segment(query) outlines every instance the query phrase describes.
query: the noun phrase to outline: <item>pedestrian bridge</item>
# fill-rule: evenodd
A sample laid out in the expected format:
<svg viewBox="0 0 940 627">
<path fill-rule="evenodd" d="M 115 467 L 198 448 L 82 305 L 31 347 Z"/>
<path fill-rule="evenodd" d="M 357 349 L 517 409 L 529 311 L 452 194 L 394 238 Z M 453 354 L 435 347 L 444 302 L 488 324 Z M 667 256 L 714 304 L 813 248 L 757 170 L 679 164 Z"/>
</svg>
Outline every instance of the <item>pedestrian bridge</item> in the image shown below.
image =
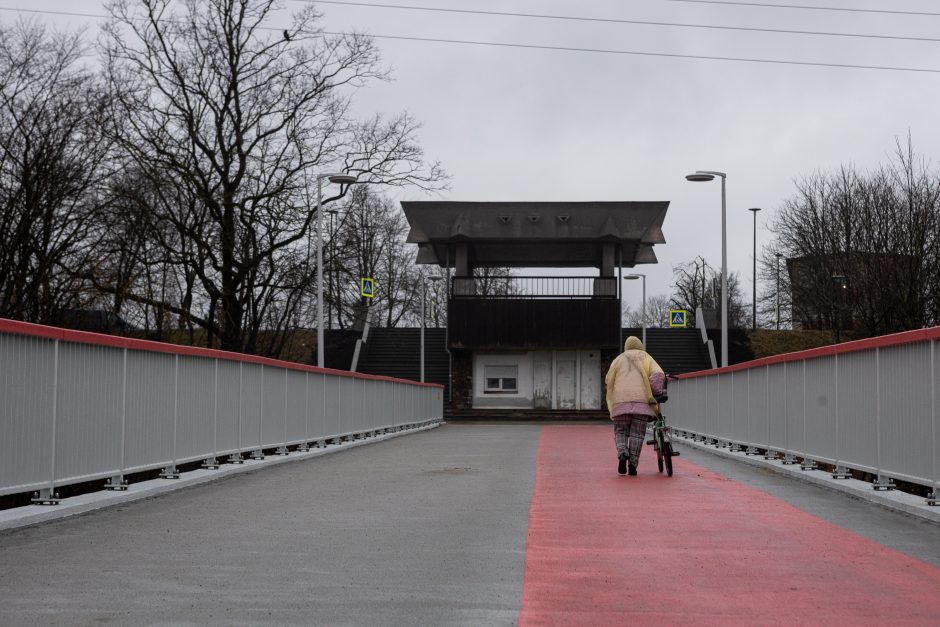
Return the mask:
<svg viewBox="0 0 940 627">
<path fill-rule="evenodd" d="M 858 486 L 858 479 L 831 479 L 849 469 L 872 474 L 867 491 L 881 499 L 895 483 L 937 487 L 936 334 L 926 331 L 717 371 L 671 383 L 667 415 L 679 433 L 675 477 L 659 474 L 651 449 L 643 452 L 637 477 L 619 476 L 609 424 L 441 424 L 441 388 L 233 355 L 3 322 L 0 328 L 0 495 L 35 493 L 35 503 L 0 512 L 0 624 L 592 625 L 597 624 L 936 624 L 940 611 L 940 530 L 928 494 L 898 498 L 894 510 L 771 470 Z M 71 497 L 70 489 L 98 481 L 114 490 Z M 16 528 L 22 512 L 40 512 L 52 522 Z M 108 508 L 71 507 L 97 499 Z"/>
</svg>

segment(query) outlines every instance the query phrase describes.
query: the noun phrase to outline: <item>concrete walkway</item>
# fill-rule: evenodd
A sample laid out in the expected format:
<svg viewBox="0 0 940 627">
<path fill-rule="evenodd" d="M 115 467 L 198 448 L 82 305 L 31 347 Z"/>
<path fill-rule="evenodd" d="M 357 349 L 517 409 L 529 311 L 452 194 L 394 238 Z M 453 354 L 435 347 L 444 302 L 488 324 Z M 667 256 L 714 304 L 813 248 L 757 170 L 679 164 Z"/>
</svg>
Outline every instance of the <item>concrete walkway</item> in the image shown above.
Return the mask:
<svg viewBox="0 0 940 627">
<path fill-rule="evenodd" d="M 644 450 L 639 477 L 617 476 L 610 426 L 448 425 L 437 429 L 236 476 L 127 505 L 0 534 L 0 625 L 200 624 L 345 625 L 682 624 L 934 624 L 940 608 L 940 527 L 708 453 L 683 449 L 673 479 L 658 475 L 650 448 Z"/>
<path fill-rule="evenodd" d="M 534 477 L 538 427 L 532 426 L 450 426 L 187 489 L 155 499 L 0 534 L 0 625 L 204 624 L 231 625 L 510 625 L 516 621 L 521 593 L 526 527 Z"/>
</svg>

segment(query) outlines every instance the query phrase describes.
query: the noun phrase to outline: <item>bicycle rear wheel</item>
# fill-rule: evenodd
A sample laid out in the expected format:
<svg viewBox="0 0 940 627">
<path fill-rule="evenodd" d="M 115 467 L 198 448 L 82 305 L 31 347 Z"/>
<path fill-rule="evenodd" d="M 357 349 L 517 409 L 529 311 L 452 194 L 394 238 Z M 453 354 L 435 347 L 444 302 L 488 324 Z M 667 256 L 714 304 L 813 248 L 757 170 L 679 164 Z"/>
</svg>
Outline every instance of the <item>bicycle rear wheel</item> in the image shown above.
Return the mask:
<svg viewBox="0 0 940 627">
<path fill-rule="evenodd" d="M 673 454 L 671 443 L 665 443 L 663 449 L 661 457 L 665 462 L 667 476 L 672 477 L 673 475 L 673 464 L 672 460 Z"/>
</svg>

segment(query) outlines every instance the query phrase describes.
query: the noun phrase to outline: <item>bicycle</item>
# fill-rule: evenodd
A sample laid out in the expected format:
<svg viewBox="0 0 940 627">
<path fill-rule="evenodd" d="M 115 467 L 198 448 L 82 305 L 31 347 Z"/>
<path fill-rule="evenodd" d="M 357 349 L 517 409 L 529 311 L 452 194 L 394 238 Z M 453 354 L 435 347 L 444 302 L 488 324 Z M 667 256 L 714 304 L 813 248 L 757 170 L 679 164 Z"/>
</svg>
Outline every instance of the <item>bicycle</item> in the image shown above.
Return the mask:
<svg viewBox="0 0 940 627">
<path fill-rule="evenodd" d="M 681 454 L 673 450 L 671 439 L 671 430 L 665 421 L 665 416 L 662 411 L 662 404 L 668 400 L 667 388 L 668 376 L 661 394 L 653 396 L 660 405 L 660 415 L 652 422 L 653 436 L 652 440 L 647 440 L 647 445 L 652 445 L 657 454 L 657 460 L 658 468 L 660 473 L 665 469 L 668 477 L 673 477 L 673 467 L 672 458 Z"/>
</svg>

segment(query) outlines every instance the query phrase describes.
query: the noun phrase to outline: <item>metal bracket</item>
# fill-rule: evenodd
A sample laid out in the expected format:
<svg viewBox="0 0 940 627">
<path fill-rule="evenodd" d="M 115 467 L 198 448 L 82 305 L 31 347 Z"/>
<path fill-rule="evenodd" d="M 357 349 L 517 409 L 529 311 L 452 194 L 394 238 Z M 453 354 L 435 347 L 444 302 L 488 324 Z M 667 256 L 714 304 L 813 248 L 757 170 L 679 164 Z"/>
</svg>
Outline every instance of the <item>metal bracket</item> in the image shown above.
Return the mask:
<svg viewBox="0 0 940 627">
<path fill-rule="evenodd" d="M 804 457 L 803 461 L 800 465 L 801 470 L 817 470 L 817 465 L 815 461 L 811 459 Z"/>
<path fill-rule="evenodd" d="M 848 468 L 841 464 L 837 464 L 835 468 L 832 473 L 832 479 L 848 479 L 852 478 L 850 471 Z"/>
<path fill-rule="evenodd" d="M 204 469 L 210 469 L 214 470 L 219 468 L 219 464 L 217 458 L 211 457 L 204 460 L 201 466 Z"/>
<path fill-rule="evenodd" d="M 750 445 L 746 447 L 745 454 L 748 456 L 752 456 L 752 455 L 756 456 L 760 454 L 757 447 L 752 445 Z"/>
<path fill-rule="evenodd" d="M 243 464 L 244 461 L 240 453 L 234 453 L 229 456 L 227 461 L 231 464 Z"/>
<path fill-rule="evenodd" d="M 927 506 L 940 506 L 940 500 L 938 500 L 937 495 L 935 491 L 931 491 L 927 496 Z"/>
<path fill-rule="evenodd" d="M 729 447 L 729 451 L 732 452 L 740 452 L 743 450 L 741 446 L 738 443 L 732 442 Z"/>
<path fill-rule="evenodd" d="M 289 454 L 288 448 L 286 446 L 282 446 L 277 449 L 276 454 L 276 455 L 281 456 L 288 456 Z"/>
<path fill-rule="evenodd" d="M 175 465 L 171 465 L 164 468 L 159 475 L 160 478 L 167 479 L 179 479 L 180 477 L 179 473 Z"/>
<path fill-rule="evenodd" d="M 117 475 L 106 480 L 105 489 L 111 491 L 127 491 L 128 483 L 126 479 L 124 479 L 122 475 Z"/>
<path fill-rule="evenodd" d="M 261 460 L 265 459 L 265 457 L 262 449 L 257 449 L 251 452 L 250 458 L 254 460 Z"/>
<path fill-rule="evenodd" d="M 777 452 L 770 449 L 765 450 L 764 459 L 767 460 L 771 460 L 771 461 L 775 460 L 779 457 L 778 456 Z"/>
<path fill-rule="evenodd" d="M 796 458 L 792 455 L 788 453 L 789 454 L 785 454 L 784 458 L 781 460 L 782 464 L 787 465 L 794 465 L 798 462 L 796 462 Z"/>
<path fill-rule="evenodd" d="M 301 452 L 308 452 L 310 448 L 309 443 L 305 442 L 304 442 L 299 445 L 297 450 Z"/>
<path fill-rule="evenodd" d="M 882 490 L 886 491 L 895 489 L 894 479 L 879 474 L 875 480 L 872 485 L 873 489 L 878 490 Z"/>
<path fill-rule="evenodd" d="M 43 505 L 50 506 L 60 504 L 59 495 L 57 492 L 53 493 L 51 488 L 41 488 L 38 492 L 34 492 L 33 496 L 31 499 L 31 503 L 37 505 Z"/>
</svg>

